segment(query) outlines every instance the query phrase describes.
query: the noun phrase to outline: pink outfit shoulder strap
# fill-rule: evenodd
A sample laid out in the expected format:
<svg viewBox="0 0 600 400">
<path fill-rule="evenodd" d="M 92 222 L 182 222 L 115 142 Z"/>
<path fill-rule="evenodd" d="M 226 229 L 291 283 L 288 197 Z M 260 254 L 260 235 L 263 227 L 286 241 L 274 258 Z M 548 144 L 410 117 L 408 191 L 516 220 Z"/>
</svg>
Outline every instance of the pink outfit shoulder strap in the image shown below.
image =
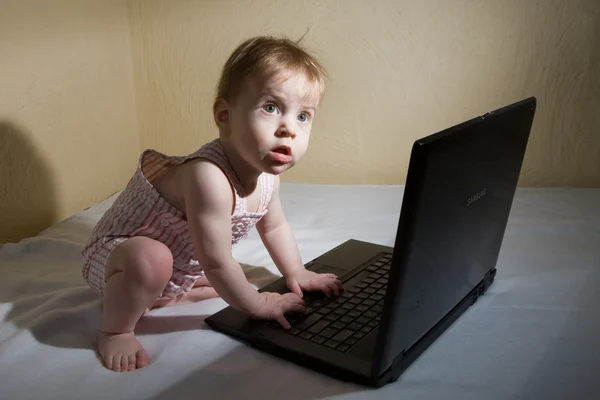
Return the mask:
<svg viewBox="0 0 600 400">
<path fill-rule="evenodd" d="M 261 214 L 265 213 L 272 196 L 274 176 L 264 173 L 260 175 L 258 183 L 261 194 L 260 203 L 257 212 L 248 212 L 245 197 L 246 197 L 242 186 L 226 155 L 222 146 L 217 139 L 204 145 L 195 152 L 187 156 L 167 156 L 153 150 L 147 150 L 141 158 L 140 166 L 144 176 L 149 181 L 169 167 L 179 164 L 194 158 L 204 158 L 216 164 L 223 171 L 234 188 L 235 196 L 235 204 L 234 215 L 239 215 Z"/>
</svg>

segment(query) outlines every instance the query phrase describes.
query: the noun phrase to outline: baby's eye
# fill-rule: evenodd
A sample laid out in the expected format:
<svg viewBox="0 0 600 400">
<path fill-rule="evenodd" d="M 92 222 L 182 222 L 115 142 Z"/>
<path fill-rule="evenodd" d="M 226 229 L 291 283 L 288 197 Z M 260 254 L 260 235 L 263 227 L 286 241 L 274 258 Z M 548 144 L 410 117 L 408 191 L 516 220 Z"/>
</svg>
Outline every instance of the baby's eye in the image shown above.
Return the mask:
<svg viewBox="0 0 600 400">
<path fill-rule="evenodd" d="M 308 114 L 303 112 L 298 115 L 298 120 L 302 122 L 306 122 L 308 120 L 309 116 Z"/>
<path fill-rule="evenodd" d="M 273 104 L 267 104 L 262 107 L 264 111 L 265 111 L 270 114 L 273 114 L 277 112 L 277 107 Z"/>
</svg>

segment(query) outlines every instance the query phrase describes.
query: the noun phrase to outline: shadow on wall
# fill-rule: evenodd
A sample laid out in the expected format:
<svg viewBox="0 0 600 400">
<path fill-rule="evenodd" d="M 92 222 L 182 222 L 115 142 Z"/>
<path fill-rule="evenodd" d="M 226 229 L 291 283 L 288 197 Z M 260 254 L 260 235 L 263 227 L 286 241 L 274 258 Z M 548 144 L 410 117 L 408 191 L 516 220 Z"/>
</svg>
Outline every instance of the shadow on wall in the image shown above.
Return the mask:
<svg viewBox="0 0 600 400">
<path fill-rule="evenodd" d="M 52 224 L 57 218 L 57 201 L 51 172 L 49 166 L 30 140 L 26 132 L 16 124 L 10 121 L 0 119 L 0 243 L 15 242 L 27 237 L 33 236 Z"/>
</svg>

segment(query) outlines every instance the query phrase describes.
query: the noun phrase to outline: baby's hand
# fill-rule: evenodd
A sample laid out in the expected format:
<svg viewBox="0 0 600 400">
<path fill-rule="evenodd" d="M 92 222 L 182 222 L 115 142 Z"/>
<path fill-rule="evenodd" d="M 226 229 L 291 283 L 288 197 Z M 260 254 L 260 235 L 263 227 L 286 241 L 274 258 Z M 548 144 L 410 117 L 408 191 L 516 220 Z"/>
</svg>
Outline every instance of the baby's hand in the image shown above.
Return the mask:
<svg viewBox="0 0 600 400">
<path fill-rule="evenodd" d="M 293 293 L 280 294 L 278 293 L 264 292 L 260 294 L 262 302 L 258 311 L 250 317 L 257 319 L 276 320 L 284 329 L 289 329 L 292 327 L 283 315 L 287 313 L 306 313 L 307 311 L 304 305 L 304 301 L 295 294 Z"/>
<path fill-rule="evenodd" d="M 300 297 L 304 297 L 302 291 L 322 291 L 327 297 L 331 297 L 331 295 L 339 296 L 340 293 L 343 287 L 342 282 L 338 280 L 336 275 L 328 273 L 321 274 L 310 271 L 304 268 L 285 278 L 289 289 Z"/>
</svg>

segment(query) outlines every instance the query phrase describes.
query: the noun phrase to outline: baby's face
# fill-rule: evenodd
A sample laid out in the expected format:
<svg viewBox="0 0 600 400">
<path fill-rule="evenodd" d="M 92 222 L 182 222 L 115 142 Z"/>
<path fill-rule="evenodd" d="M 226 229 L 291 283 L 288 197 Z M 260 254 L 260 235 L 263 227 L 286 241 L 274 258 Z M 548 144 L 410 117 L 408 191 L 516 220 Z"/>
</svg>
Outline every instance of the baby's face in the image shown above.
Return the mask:
<svg viewBox="0 0 600 400">
<path fill-rule="evenodd" d="M 307 149 L 313 120 L 318 103 L 318 92 L 314 86 L 309 83 L 303 74 L 293 74 L 289 73 L 278 79 L 254 78 L 245 83 L 244 88 L 230 110 L 230 118 L 231 138 L 239 154 L 251 165 L 261 171 L 272 174 L 280 174 L 295 165 L 302 157 Z"/>
</svg>

